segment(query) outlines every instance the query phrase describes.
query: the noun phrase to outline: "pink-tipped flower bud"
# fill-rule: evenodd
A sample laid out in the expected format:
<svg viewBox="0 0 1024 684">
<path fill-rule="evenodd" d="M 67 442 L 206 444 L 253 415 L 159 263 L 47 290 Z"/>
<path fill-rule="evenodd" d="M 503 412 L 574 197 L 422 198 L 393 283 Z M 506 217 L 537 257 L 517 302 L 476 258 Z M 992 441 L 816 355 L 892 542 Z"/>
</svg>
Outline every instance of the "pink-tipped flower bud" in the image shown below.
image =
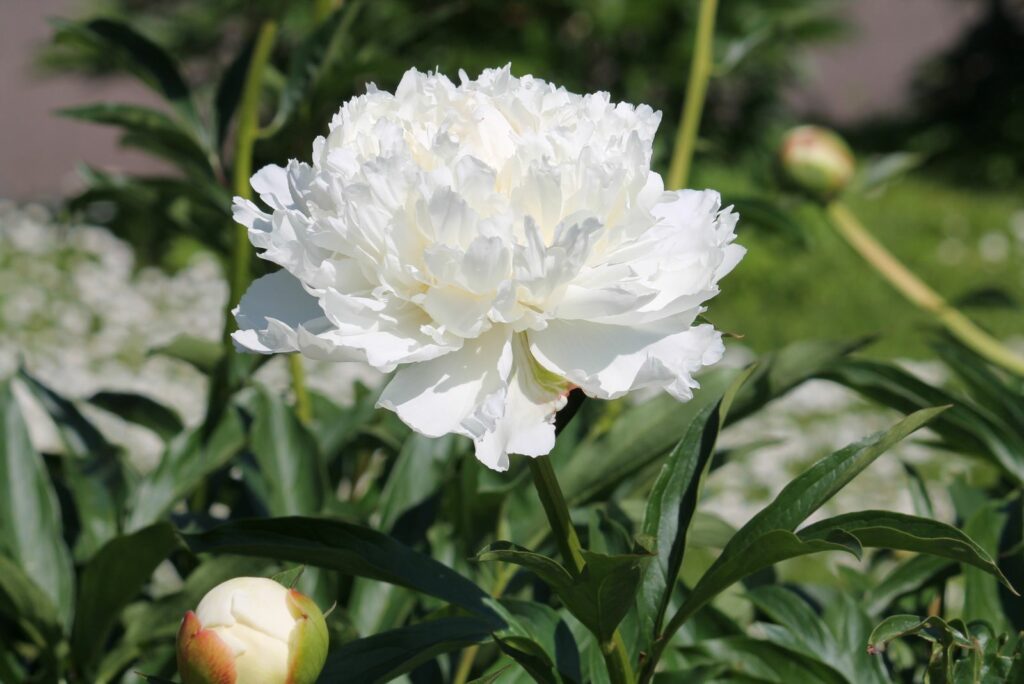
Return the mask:
<svg viewBox="0 0 1024 684">
<path fill-rule="evenodd" d="M 827 201 L 842 193 L 853 178 L 856 166 L 855 156 L 847 143 L 836 133 L 828 129 L 811 125 L 802 125 L 789 130 L 783 138 L 780 150 L 780 166 L 787 180 L 801 190 L 822 201 Z"/>
<path fill-rule="evenodd" d="M 212 589 L 200 602 L 195 612 L 188 611 L 177 636 L 177 663 L 183 684 L 314 684 L 324 665 L 328 648 L 328 634 L 323 614 L 311 599 L 270 579 L 249 577 L 230 579 Z"/>
</svg>

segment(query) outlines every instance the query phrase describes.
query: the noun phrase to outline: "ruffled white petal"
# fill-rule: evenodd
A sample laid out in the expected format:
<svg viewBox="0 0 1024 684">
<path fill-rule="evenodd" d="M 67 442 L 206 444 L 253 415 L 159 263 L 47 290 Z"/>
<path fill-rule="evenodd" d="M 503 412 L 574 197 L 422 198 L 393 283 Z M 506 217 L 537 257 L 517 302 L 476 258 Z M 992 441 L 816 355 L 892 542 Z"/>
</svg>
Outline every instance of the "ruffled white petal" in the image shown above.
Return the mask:
<svg viewBox="0 0 1024 684">
<path fill-rule="evenodd" d="M 399 369 L 378 400 L 378 406 L 394 411 L 408 425 L 421 434 L 436 437 L 453 432 L 465 432 L 462 423 L 475 412 L 488 396 L 504 388 L 511 369 L 512 359 L 510 331 L 502 326 L 464 345 L 461 349 L 428 361 L 408 364 Z"/>
<path fill-rule="evenodd" d="M 393 94 L 373 88 L 345 104 L 332 121 L 329 134 L 314 141 L 311 161 L 264 168 L 251 179 L 260 203 L 236 198 L 234 215 L 262 257 L 285 269 L 271 280 L 256 282 L 239 307 L 238 343 L 257 352 L 294 351 L 325 360 L 362 359 L 380 371 L 397 373 L 380 400 L 413 428 L 430 436 L 455 432 L 473 438 L 479 458 L 492 468 L 508 468 L 508 453 L 543 455 L 554 446 L 553 420 L 571 383 L 598 397 L 615 397 L 643 387 L 659 387 L 684 400 L 693 394 L 695 372 L 722 356 L 721 337 L 709 326 L 690 327 L 744 253 L 734 242 L 737 216 L 711 191 L 665 192 L 661 177 L 650 170 L 652 142 L 661 115 L 647 107 L 612 102 L 606 92 L 580 96 L 533 77 L 515 78 L 507 66 L 454 82 L 443 75 L 409 70 Z"/>
<path fill-rule="evenodd" d="M 286 271 L 279 271 L 254 280 L 233 312 L 239 329 L 231 336 L 240 349 L 264 354 L 298 351 L 297 330 L 301 326 L 318 324 L 325 319 L 316 299 L 307 293 L 300 282 Z"/>
<path fill-rule="evenodd" d="M 664 389 L 683 401 L 691 398 L 693 389 L 699 386 L 693 375 L 702 367 L 717 362 L 725 351 L 719 334 L 710 324 L 689 328 L 685 322 L 668 319 L 655 323 L 634 327 L 579 321 L 554 321 L 544 330 L 530 333 L 530 350 L 539 363 L 550 371 L 566 378 L 592 396 L 604 399 L 614 399 L 631 391 L 651 387 Z"/>
</svg>

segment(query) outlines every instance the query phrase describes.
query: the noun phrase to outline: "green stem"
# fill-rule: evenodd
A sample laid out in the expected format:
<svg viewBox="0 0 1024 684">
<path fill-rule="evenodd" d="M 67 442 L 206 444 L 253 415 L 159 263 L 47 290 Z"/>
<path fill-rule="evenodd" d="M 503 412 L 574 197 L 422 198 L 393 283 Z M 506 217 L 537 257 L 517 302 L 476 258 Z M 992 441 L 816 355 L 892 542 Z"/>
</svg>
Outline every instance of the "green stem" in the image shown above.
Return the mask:
<svg viewBox="0 0 1024 684">
<path fill-rule="evenodd" d="M 252 191 L 249 182 L 252 171 L 253 149 L 258 133 L 258 110 L 264 75 L 276 37 L 277 22 L 267 21 L 261 26 L 245 78 L 239 109 L 236 141 L 230 190 L 242 197 L 251 199 Z M 230 337 L 236 326 L 232 311 L 250 282 L 252 253 L 246 227 L 232 223 L 233 237 L 228 276 L 229 291 L 224 318 L 222 337 L 224 353 L 210 379 L 207 410 L 203 428 L 204 434 L 210 434 L 219 419 L 231 393 L 234 380 L 231 373 L 235 351 Z"/>
<path fill-rule="evenodd" d="M 243 92 L 239 107 L 236 145 L 232 173 L 232 189 L 235 195 L 248 199 L 252 197 L 251 180 L 254 148 L 259 132 L 259 105 L 265 73 L 277 34 L 277 24 L 273 21 L 265 21 L 259 31 L 243 87 Z M 252 251 L 246 228 L 239 224 L 234 224 L 234 239 L 232 251 L 228 321 L 225 325 L 229 332 L 233 325 L 230 309 L 238 302 L 251 280 L 251 269 Z"/>
<path fill-rule="evenodd" d="M 341 6 L 343 0 L 314 0 L 313 18 L 314 24 L 318 25 L 337 8 Z"/>
<path fill-rule="evenodd" d="M 313 421 L 313 416 L 312 405 L 306 388 L 304 367 L 301 355 L 297 353 L 289 355 L 289 363 L 291 374 L 293 391 L 295 395 L 295 413 L 301 423 L 308 426 Z"/>
<path fill-rule="evenodd" d="M 954 337 L 989 361 L 1017 375 L 1024 377 L 1024 357 L 1016 354 L 954 307 L 910 270 L 883 246 L 862 224 L 847 206 L 838 201 L 833 201 L 826 208 L 828 215 L 839 233 L 853 249 L 910 302 L 933 315 Z"/>
<path fill-rule="evenodd" d="M 683 109 L 675 140 L 672 158 L 666 181 L 666 189 L 673 190 L 684 188 L 687 184 L 706 96 L 707 89 L 713 66 L 713 40 L 718 0 L 701 0 L 693 53 Z"/>
<path fill-rule="evenodd" d="M 528 460 L 535 487 L 550 524 L 554 538 L 565 563 L 569 565 L 570 571 L 575 577 L 583 572 L 585 564 L 579 539 L 571 520 L 570 513 L 549 457 L 539 457 Z M 634 684 L 635 680 L 630 661 L 620 634 L 617 629 L 609 642 L 600 644 L 611 684 Z"/>
<path fill-rule="evenodd" d="M 529 466 L 534 484 L 551 527 L 553 536 L 561 554 L 571 573 L 578 575 L 582 572 L 585 564 L 581 551 L 581 544 L 571 520 L 570 513 L 549 457 L 528 458 Z"/>
</svg>

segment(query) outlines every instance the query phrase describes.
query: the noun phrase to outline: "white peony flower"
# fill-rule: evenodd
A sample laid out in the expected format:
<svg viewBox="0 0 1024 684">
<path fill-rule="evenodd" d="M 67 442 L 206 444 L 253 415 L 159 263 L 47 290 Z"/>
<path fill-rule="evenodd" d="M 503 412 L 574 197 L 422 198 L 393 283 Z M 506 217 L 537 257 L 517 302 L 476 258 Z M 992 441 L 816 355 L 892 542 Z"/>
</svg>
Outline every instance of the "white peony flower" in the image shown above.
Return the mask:
<svg viewBox="0 0 1024 684">
<path fill-rule="evenodd" d="M 292 160 L 286 168 L 267 166 L 254 175 L 251 183 L 270 212 L 244 199 L 235 199 L 235 220 L 248 227 L 251 243 L 284 269 L 254 282 L 236 310 L 238 346 L 259 353 L 298 352 L 315 359 L 360 360 L 394 375 L 378 402 L 425 436 L 459 433 L 475 440 L 477 458 L 493 469 L 506 470 L 510 453 L 541 457 L 554 447 L 554 416 L 574 386 L 591 396 L 610 399 L 641 388 L 661 388 L 681 400 L 691 399 L 696 370 L 718 361 L 724 351 L 720 334 L 709 324 L 695 324 L 705 301 L 718 293 L 718 281 L 738 263 L 745 250 L 732 243 L 737 218 L 712 191 L 665 192 L 661 176 L 650 170 L 651 144 L 661 115 L 647 106 L 611 102 L 607 92 L 581 96 L 532 77 L 515 78 L 507 68 L 486 71 L 475 81 L 460 73 L 460 86 L 440 74 L 407 71 L 394 95 L 374 88 L 346 103 L 332 121 L 329 134 L 314 141 L 312 165 Z"/>
</svg>

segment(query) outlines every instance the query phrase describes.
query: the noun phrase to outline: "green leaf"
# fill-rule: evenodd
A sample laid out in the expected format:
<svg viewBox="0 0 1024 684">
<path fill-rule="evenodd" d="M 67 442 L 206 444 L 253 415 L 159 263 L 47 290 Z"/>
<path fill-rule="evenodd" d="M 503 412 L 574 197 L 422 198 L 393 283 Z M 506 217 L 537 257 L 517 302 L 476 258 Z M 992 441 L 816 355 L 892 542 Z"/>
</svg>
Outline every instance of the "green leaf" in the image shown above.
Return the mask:
<svg viewBox="0 0 1024 684">
<path fill-rule="evenodd" d="M 266 503 L 271 514 L 277 516 L 317 513 L 320 509 L 324 498 L 320 479 L 321 465 L 316 441 L 298 420 L 292 408 L 264 387 L 257 384 L 247 406 L 253 416 L 250 438 L 250 448 L 255 458 L 267 497 Z"/>
<path fill-rule="evenodd" d="M 845 533 L 855 537 L 864 547 L 878 547 L 918 552 L 951 559 L 982 570 L 994 576 L 1016 595 L 1015 590 L 986 551 L 960 530 L 941 522 L 899 513 L 883 511 L 863 511 L 833 517 L 811 525 L 799 532 L 799 536 L 806 541 L 831 538 L 838 533 Z"/>
<path fill-rule="evenodd" d="M 138 424 L 151 430 L 165 441 L 170 439 L 182 431 L 184 426 L 179 416 L 172 410 L 150 398 L 138 394 L 114 392 L 99 392 L 88 398 L 89 403 L 115 414 L 124 420 Z"/>
<path fill-rule="evenodd" d="M 181 544 L 173 527 L 166 523 L 159 523 L 127 536 L 119 537 L 109 542 L 92 558 L 83 571 L 71 640 L 72 657 L 86 670 L 102 656 L 108 635 L 120 617 L 121 611 L 140 591 L 158 564 Z"/>
<path fill-rule="evenodd" d="M 14 560 L 40 589 L 59 613 L 65 625 L 69 624 L 73 602 L 74 571 L 68 549 L 63 540 L 61 512 L 56 494 L 42 458 L 32 446 L 26 425 L 13 393 L 11 381 L 0 383 L 0 487 L 0 552 Z"/>
<path fill-rule="evenodd" d="M 632 606 L 642 577 L 643 566 L 651 559 L 650 555 L 638 554 L 605 555 L 583 550 L 584 567 L 578 576 L 573 576 L 556 561 L 508 542 L 495 542 L 478 554 L 477 561 L 501 561 L 513 563 L 531 571 L 554 590 L 565 604 L 567 609 L 603 643 L 609 641 L 618 625 Z"/>
<path fill-rule="evenodd" d="M 323 684 L 342 682 L 346 684 L 384 684 L 441 654 L 451 652 L 488 640 L 494 624 L 487 620 L 464 617 L 449 617 L 432 620 L 348 642 L 329 654 L 325 667 L 318 680 Z"/>
<path fill-rule="evenodd" d="M 176 165 L 186 173 L 213 182 L 214 178 L 207 153 L 189 130 L 162 112 L 139 105 L 114 103 L 102 103 L 58 110 L 59 115 L 99 124 L 120 127 L 123 131 L 122 144 L 143 149 Z"/>
<path fill-rule="evenodd" d="M 443 482 L 450 462 L 460 445 L 455 436 L 449 435 L 435 439 L 413 434 L 405 442 L 382 490 L 378 507 L 380 518 L 379 528 L 383 530 L 390 530 L 402 514 L 434 495 Z"/>
<path fill-rule="evenodd" d="M 895 639 L 913 635 L 919 636 L 933 643 L 939 643 L 945 646 L 955 645 L 964 648 L 973 648 L 974 644 L 968 635 L 937 616 L 922 618 L 912 615 L 903 614 L 889 617 L 882 621 L 871 633 L 868 640 L 868 650 L 872 653 L 883 651 L 887 644 Z"/>
<path fill-rule="evenodd" d="M 255 39 L 249 39 L 232 61 L 228 68 L 224 72 L 218 84 L 214 99 L 215 143 L 214 147 L 219 151 L 226 140 L 231 121 L 241 100 L 246 75 L 248 71 L 255 43 Z"/>
<path fill-rule="evenodd" d="M 335 40 L 347 35 L 351 26 L 361 9 L 364 2 L 356 0 L 335 11 L 320 24 L 299 46 L 290 59 L 287 79 L 278 103 L 278 109 L 273 120 L 261 133 L 263 137 L 269 137 L 281 129 L 289 120 L 301 102 L 305 100 L 312 84 L 314 83 L 325 59 Z"/>
<path fill-rule="evenodd" d="M 179 335 L 166 345 L 150 349 L 149 354 L 166 356 L 186 362 L 208 375 L 212 373 L 223 355 L 223 345 L 218 342 L 188 335 Z"/>
<path fill-rule="evenodd" d="M 1002 610 L 997 579 L 988 570 L 980 569 L 973 565 L 964 565 L 964 603 L 962 615 L 965 620 L 985 620 L 991 623 L 997 631 L 1005 631 L 1010 627 Z M 974 540 L 989 557 L 996 557 L 999 552 L 999 542 L 1008 517 L 997 503 L 992 503 L 979 509 L 964 524 L 964 535 Z"/>
<path fill-rule="evenodd" d="M 5 616 L 14 623 L 19 625 L 35 645 L 42 649 L 56 649 L 62 638 L 62 627 L 53 602 L 19 565 L 4 555 L 0 555 L 0 615 Z"/>
<path fill-rule="evenodd" d="M 711 681 L 736 682 L 765 682 L 776 684 L 849 684 L 845 678 L 836 675 L 834 671 L 818 662 L 777 646 L 769 642 L 742 636 L 705 640 L 694 646 L 683 648 L 685 653 L 701 653 L 711 658 L 713 662 L 721 663 L 729 672 L 741 675 L 741 679 L 724 679 Z"/>
<path fill-rule="evenodd" d="M 229 522 L 204 533 L 184 536 L 193 552 L 229 553 L 270 558 L 331 569 L 347 574 L 391 583 L 436 597 L 491 620 L 494 629 L 503 623 L 485 602 L 487 594 L 469 580 L 429 557 L 415 551 L 386 535 L 371 529 L 338 520 L 296 517 L 277 518 Z"/>
<path fill-rule="evenodd" d="M 778 625 L 763 625 L 770 641 L 790 650 L 795 651 L 837 670 L 836 674 L 842 676 L 842 672 L 853 672 L 846 653 L 840 651 L 828 627 L 817 613 L 797 594 L 783 587 L 768 585 L 747 591 L 747 598 L 763 613 L 773 620 Z M 779 625 L 784 629 L 771 629 Z"/>
<path fill-rule="evenodd" d="M 697 506 L 703 482 L 713 457 L 718 436 L 735 395 L 755 368 L 751 367 L 737 378 L 719 401 L 702 409 L 694 418 L 683 437 L 668 457 L 649 495 L 641 533 L 655 540 L 656 557 L 646 570 L 637 603 L 644 649 L 649 645 L 646 640 L 657 638 L 683 561 L 689 528 Z"/>
<path fill-rule="evenodd" d="M 160 47 L 125 24 L 107 19 L 97 19 L 82 23 L 59 20 L 54 22 L 58 30 L 57 41 L 75 41 L 90 45 L 120 59 L 121 64 L 169 101 L 182 118 L 198 127 L 199 119 L 190 91 L 172 58 Z"/>
<path fill-rule="evenodd" d="M 878 433 L 825 457 L 788 484 L 772 502 L 758 513 L 736 533 L 710 568 L 701 578 L 680 609 L 677 618 L 682 619 L 692 614 L 728 586 L 754 572 L 784 559 L 825 550 L 846 550 L 859 555 L 860 547 L 858 540 L 840 529 L 827 537 L 806 538 L 791 533 L 802 522 L 889 448 L 925 424 L 945 409 L 941 408 L 922 410 L 905 418 L 888 431 Z"/>
<path fill-rule="evenodd" d="M 579 651 L 571 631 L 557 611 L 544 604 L 513 599 L 504 599 L 491 603 L 509 626 L 493 635 L 501 651 L 515 660 L 537 681 L 569 684 L 582 682 Z"/>
<path fill-rule="evenodd" d="M 299 579 L 305 570 L 305 566 L 299 565 L 275 574 L 270 578 L 289 589 L 294 588 Z"/>
<path fill-rule="evenodd" d="M 55 424 L 66 452 L 64 476 L 75 502 L 80 528 L 75 550 L 76 558 L 88 558 L 100 547 L 119 533 L 123 503 L 128 488 L 119 453 L 79 411 L 74 405 L 21 369 L 19 376 L 33 392 Z"/>
<path fill-rule="evenodd" d="M 125 529 L 130 532 L 140 529 L 164 516 L 173 504 L 188 495 L 211 473 L 227 464 L 241 449 L 245 442 L 242 424 L 236 410 L 228 408 L 205 444 L 199 429 L 180 434 L 169 442 L 157 468 L 142 479 L 135 488 Z"/>
<path fill-rule="evenodd" d="M 993 416 L 970 400 L 931 386 L 897 367 L 863 360 L 845 360 L 834 364 L 820 375 L 824 378 L 839 382 L 873 400 L 906 413 L 930 406 L 949 404 L 953 406 L 929 426 L 956 450 L 987 457 L 1018 484 L 1024 483 L 1024 437 L 1003 429 L 993 421 Z"/>
<path fill-rule="evenodd" d="M 358 382 L 355 387 L 355 397 L 353 405 L 343 407 L 315 392 L 310 393 L 311 402 L 313 407 L 313 420 L 310 427 L 320 446 L 320 450 L 329 463 L 358 437 L 363 429 L 374 419 L 377 414 L 375 406 L 379 393 L 368 389 Z"/>
<path fill-rule="evenodd" d="M 739 393 L 730 412 L 730 423 L 738 421 L 762 407 L 770 401 L 785 394 L 798 385 L 834 367 L 842 358 L 866 345 L 869 340 L 865 338 L 851 341 L 802 341 L 793 343 L 759 358 L 754 372 Z M 934 402 L 932 406 L 949 402 Z"/>
<path fill-rule="evenodd" d="M 578 506 L 597 499 L 671 450 L 682 437 L 696 414 L 708 405 L 714 403 L 735 376 L 734 371 L 716 371 L 701 376 L 702 389 L 690 402 L 681 403 L 671 397 L 662 396 L 626 410 L 613 424 L 607 434 L 596 440 L 587 440 L 574 449 L 571 457 L 559 465 L 558 478 L 570 506 Z"/>
<path fill-rule="evenodd" d="M 918 555 L 903 561 L 887 574 L 883 579 L 870 589 L 865 600 L 868 612 L 873 616 L 877 616 L 884 612 L 901 596 L 917 591 L 926 586 L 953 564 L 952 560 L 929 555 Z"/>
</svg>

